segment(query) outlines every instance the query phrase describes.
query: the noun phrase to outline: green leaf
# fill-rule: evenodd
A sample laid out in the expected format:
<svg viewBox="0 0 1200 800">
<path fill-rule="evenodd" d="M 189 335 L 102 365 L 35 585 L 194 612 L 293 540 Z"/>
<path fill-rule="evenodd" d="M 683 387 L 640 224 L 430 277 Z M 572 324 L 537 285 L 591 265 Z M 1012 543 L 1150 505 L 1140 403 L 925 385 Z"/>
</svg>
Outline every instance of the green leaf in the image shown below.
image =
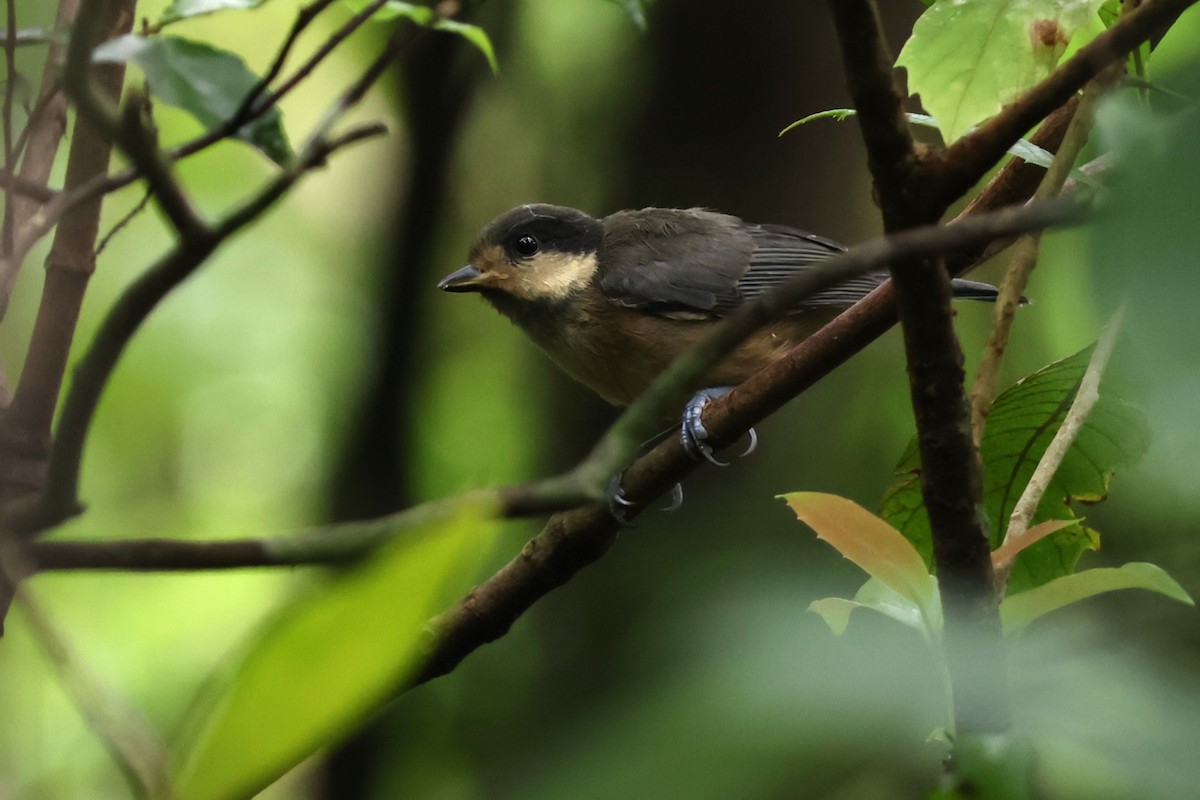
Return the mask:
<svg viewBox="0 0 1200 800">
<path fill-rule="evenodd" d="M 931 603 L 923 610 L 917 603 L 893 590 L 879 579 L 871 577 L 858 591 L 852 600 L 834 597 L 817 600 L 810 603 L 808 610 L 821 616 L 835 635 L 841 635 L 846 629 L 852 612 L 859 608 L 870 609 L 918 630 L 930 641 L 937 640 L 942 627 L 940 605 L 936 591 Z"/>
<path fill-rule="evenodd" d="M 334 742 L 350 732 L 420 666 L 420 657 L 431 640 L 426 626 L 430 617 L 465 589 L 492 537 L 486 511 L 470 506 L 454 515 L 431 523 L 382 548 L 367 561 L 290 604 L 255 642 L 218 698 L 197 712 L 187 729 L 199 731 L 185 759 L 175 787 L 180 799 L 250 797 L 319 749 Z"/>
<path fill-rule="evenodd" d="M 174 0 L 164 12 L 159 22 L 160 26 L 176 22 L 180 20 L 227 10 L 244 10 L 256 8 L 267 0 Z"/>
<path fill-rule="evenodd" d="M 1071 404 L 1092 353 L 1090 348 L 1044 368 L 999 395 L 990 414 L 980 450 L 984 468 L 984 504 L 994 548 L 999 544 L 1015 504 Z M 1132 464 L 1144 454 L 1148 444 L 1148 428 L 1141 412 L 1102 387 L 1099 400 L 1050 483 L 1032 523 L 1078 518 L 1073 504 L 1099 502 L 1105 498 L 1114 469 Z M 1072 572 L 1082 551 L 1095 548 L 1099 539 L 1095 532 L 1078 524 L 1053 533 L 1022 551 L 1016 560 L 1008 590 L 1013 594 Z M 921 497 L 919 456 L 914 438 L 898 464 L 893 482 L 884 495 L 881 516 L 910 540 L 931 568 L 932 550 L 928 520 Z"/>
<path fill-rule="evenodd" d="M 940 0 L 928 8 L 917 21 L 896 62 L 907 70 L 910 93 L 919 94 L 924 107 L 938 120 L 946 143 L 953 142 L 970 128 L 993 115 L 1053 70 L 1074 33 L 1092 18 L 1105 0 L 973 0 L 966 2 Z"/>
<path fill-rule="evenodd" d="M 647 4 L 647 0 L 609 0 L 607 1 L 621 7 L 638 28 L 644 31 L 647 27 L 647 21 L 645 15 L 645 8 Z"/>
<path fill-rule="evenodd" d="M 924 562 L 910 543 L 886 522 L 852 501 L 832 494 L 809 492 L 796 492 L 780 495 L 801 521 L 813 528 L 819 538 L 829 543 L 844 556 L 899 594 L 924 608 L 930 607 L 934 592 L 934 587 Z"/>
<path fill-rule="evenodd" d="M 382 8 L 373 15 L 373 20 L 382 21 L 404 18 L 418 25 L 460 36 L 477 48 L 484 55 L 494 75 L 499 73 L 499 66 L 491 40 L 487 33 L 478 26 L 440 17 L 430 7 L 417 5 L 399 0 L 390 0 Z M 362 11 L 370 4 L 370 0 L 345 0 L 347 6 L 356 11 Z"/>
<path fill-rule="evenodd" d="M 108 41 L 94 51 L 95 61 L 132 62 L 144 71 L 152 94 L 163 102 L 186 110 L 207 128 L 211 129 L 231 118 L 247 95 L 260 80 L 237 55 L 205 43 L 172 36 L 142 37 L 130 34 Z M 285 164 L 292 158 L 292 151 L 282 124 L 282 114 L 274 107 L 236 132 L 235 137 L 254 146 L 278 164 Z"/>
<path fill-rule="evenodd" d="M 1009 634 L 1018 633 L 1035 620 L 1047 613 L 1102 593 L 1126 589 L 1144 589 L 1156 592 L 1189 605 L 1194 605 L 1193 600 L 1182 587 L 1160 568 L 1153 564 L 1134 562 L 1118 568 L 1098 568 L 1064 576 L 1019 594 L 1006 597 L 1001 603 L 999 610 L 1005 632 Z"/>
</svg>

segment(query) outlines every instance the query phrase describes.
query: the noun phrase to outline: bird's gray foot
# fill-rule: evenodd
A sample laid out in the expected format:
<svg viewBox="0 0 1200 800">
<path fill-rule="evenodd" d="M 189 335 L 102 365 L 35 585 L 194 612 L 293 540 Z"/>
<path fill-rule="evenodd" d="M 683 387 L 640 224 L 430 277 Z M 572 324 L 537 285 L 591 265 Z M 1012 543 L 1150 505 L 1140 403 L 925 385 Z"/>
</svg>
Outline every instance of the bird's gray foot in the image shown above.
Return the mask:
<svg viewBox="0 0 1200 800">
<path fill-rule="evenodd" d="M 727 466 L 729 462 L 723 462 L 716 459 L 713 449 L 707 442 L 709 433 L 702 423 L 701 416 L 704 407 L 712 400 L 717 399 L 729 393 L 734 387 L 727 386 L 709 388 L 697 392 L 688 403 L 683 414 L 681 429 L 681 438 L 684 449 L 695 460 L 706 460 L 717 466 Z M 751 454 L 757 448 L 757 435 L 752 427 L 748 432 L 751 441 L 742 456 Z"/>
</svg>

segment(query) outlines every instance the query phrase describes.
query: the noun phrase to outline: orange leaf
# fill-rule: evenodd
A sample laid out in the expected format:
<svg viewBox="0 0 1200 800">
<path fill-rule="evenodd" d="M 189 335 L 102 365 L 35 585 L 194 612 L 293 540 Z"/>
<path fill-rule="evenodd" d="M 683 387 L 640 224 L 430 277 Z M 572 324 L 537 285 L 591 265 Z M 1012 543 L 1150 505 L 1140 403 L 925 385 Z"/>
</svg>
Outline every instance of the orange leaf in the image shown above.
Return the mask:
<svg viewBox="0 0 1200 800">
<path fill-rule="evenodd" d="M 933 583 L 920 556 L 912 545 L 896 530 L 877 516 L 850 500 L 831 494 L 808 492 L 795 492 L 781 496 L 801 521 L 813 528 L 819 538 L 829 543 L 844 556 L 898 593 L 925 608 L 933 597 Z"/>
<path fill-rule="evenodd" d="M 1052 533 L 1078 523 L 1082 523 L 1082 519 L 1072 519 L 1068 520 L 1047 520 L 1028 529 L 1022 535 L 1011 541 L 1006 542 L 990 554 L 994 567 L 1016 558 L 1020 551 L 1026 548 Z"/>
</svg>

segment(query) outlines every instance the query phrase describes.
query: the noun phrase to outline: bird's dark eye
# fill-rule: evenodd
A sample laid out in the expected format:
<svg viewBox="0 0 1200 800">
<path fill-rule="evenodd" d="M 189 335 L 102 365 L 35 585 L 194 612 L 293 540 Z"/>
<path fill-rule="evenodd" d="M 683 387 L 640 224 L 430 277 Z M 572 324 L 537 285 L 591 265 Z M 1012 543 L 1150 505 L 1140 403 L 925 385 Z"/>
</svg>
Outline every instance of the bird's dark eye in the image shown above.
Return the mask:
<svg viewBox="0 0 1200 800">
<path fill-rule="evenodd" d="M 540 242 L 536 237 L 530 234 L 525 234 L 518 237 L 515 241 L 513 247 L 516 254 L 522 257 L 530 257 L 536 254 L 540 248 Z"/>
</svg>

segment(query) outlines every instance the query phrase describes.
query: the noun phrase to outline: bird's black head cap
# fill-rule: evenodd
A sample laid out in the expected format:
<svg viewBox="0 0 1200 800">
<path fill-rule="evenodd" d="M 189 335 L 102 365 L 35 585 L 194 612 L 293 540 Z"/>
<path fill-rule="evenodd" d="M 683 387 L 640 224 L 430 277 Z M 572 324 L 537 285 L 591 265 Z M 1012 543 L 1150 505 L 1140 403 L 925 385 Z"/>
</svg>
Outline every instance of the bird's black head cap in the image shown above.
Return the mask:
<svg viewBox="0 0 1200 800">
<path fill-rule="evenodd" d="M 546 204 L 531 204 L 517 207 L 496 218 L 481 231 L 472 252 L 479 252 L 485 248 L 498 245 L 513 262 L 523 261 L 543 252 L 573 254 L 586 254 L 600 251 L 603 239 L 603 230 L 600 222 L 586 213 L 573 208 Z"/>
</svg>

